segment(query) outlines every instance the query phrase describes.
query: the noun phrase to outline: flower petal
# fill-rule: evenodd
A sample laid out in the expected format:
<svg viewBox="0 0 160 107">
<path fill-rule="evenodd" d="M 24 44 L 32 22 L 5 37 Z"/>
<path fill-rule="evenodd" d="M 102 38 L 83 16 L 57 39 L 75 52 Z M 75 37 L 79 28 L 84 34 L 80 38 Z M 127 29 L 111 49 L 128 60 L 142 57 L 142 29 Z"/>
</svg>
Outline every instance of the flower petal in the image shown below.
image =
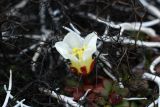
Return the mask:
<svg viewBox="0 0 160 107">
<path fill-rule="evenodd" d="M 84 52 L 83 56 L 83 60 L 87 60 L 90 56 L 91 57 L 94 52 L 96 52 L 97 48 L 96 49 L 97 38 L 98 38 L 96 33 L 92 32 L 93 33 L 88 34 L 84 41 L 84 44 L 83 45 L 87 48 Z"/>
<path fill-rule="evenodd" d="M 60 54 L 66 59 L 71 59 L 69 60 L 77 61 L 78 59 L 76 57 L 71 54 L 71 48 L 65 43 L 61 41 L 62 42 L 56 42 L 55 47 Z"/>
<path fill-rule="evenodd" d="M 78 48 L 82 47 L 83 43 L 83 40 L 85 40 L 81 37 L 79 37 L 81 36 L 73 32 L 69 32 L 64 38 L 63 41 L 64 43 L 65 41 L 66 45 L 67 43 L 70 48 L 76 48 L 74 47 Z"/>
<path fill-rule="evenodd" d="M 83 54 L 83 61 L 85 61 L 89 59 L 91 57 L 92 57 L 93 52 L 94 54 L 93 50 L 88 48 L 88 49 L 85 50 Z"/>
<path fill-rule="evenodd" d="M 70 51 L 71 53 L 71 48 L 69 48 L 69 46 L 65 43 L 61 41 L 62 42 L 56 42 L 55 47 L 60 54 L 66 59 L 67 59 L 69 58 L 65 55 L 69 54 Z"/>
<path fill-rule="evenodd" d="M 85 39 L 84 41 L 84 45 L 90 47 L 94 48 L 95 50 L 96 48 L 97 38 L 97 34 L 95 32 L 91 32 L 93 33 L 88 34 Z"/>
<path fill-rule="evenodd" d="M 78 62 L 78 61 L 77 57 L 71 54 L 68 54 L 67 56 L 69 60 L 76 62 Z"/>
</svg>

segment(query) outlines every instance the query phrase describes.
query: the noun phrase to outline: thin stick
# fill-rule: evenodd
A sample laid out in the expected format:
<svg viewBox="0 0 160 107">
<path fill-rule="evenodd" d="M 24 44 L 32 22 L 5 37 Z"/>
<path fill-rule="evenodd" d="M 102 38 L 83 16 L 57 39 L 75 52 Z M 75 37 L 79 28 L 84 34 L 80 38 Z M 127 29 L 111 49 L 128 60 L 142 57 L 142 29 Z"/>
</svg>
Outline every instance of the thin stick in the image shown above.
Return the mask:
<svg viewBox="0 0 160 107">
<path fill-rule="evenodd" d="M 10 97 L 11 90 L 12 86 L 12 70 L 10 70 L 10 73 L 9 84 L 6 97 L 4 102 L 2 106 L 3 107 L 7 107 L 8 101 Z"/>
<path fill-rule="evenodd" d="M 155 68 L 156 65 L 160 63 L 160 56 L 158 57 L 152 62 L 150 66 L 150 70 L 152 73 L 156 73 Z"/>
<path fill-rule="evenodd" d="M 160 107 L 160 77 L 157 76 L 149 73 L 144 73 L 142 77 L 144 79 L 150 80 L 155 82 L 158 86 L 159 90 L 159 95 L 157 103 L 158 103 L 158 107 Z"/>
<path fill-rule="evenodd" d="M 62 101 L 74 107 L 83 107 L 83 106 L 74 101 L 72 97 L 68 97 L 63 95 L 59 95 L 53 91 L 47 89 L 41 88 L 39 88 L 39 90 L 47 95 L 51 96 L 52 97 Z"/>
</svg>

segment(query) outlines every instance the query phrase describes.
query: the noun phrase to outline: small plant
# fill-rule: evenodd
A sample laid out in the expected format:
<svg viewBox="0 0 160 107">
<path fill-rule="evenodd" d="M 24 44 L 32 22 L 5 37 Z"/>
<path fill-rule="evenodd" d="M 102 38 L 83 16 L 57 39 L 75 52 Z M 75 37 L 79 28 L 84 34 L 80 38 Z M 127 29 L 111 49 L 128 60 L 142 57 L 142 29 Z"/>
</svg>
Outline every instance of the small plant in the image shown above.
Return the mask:
<svg viewBox="0 0 160 107">
<path fill-rule="evenodd" d="M 85 39 L 81 37 L 80 36 L 80 35 L 75 32 L 70 32 L 64 37 L 63 41 L 59 42 L 56 43 L 55 46 L 57 50 L 65 59 L 69 59 L 70 61 L 70 70 L 75 73 L 85 75 L 91 74 L 89 73 L 93 70 L 94 64 L 94 58 L 92 57 L 95 52 L 96 52 L 97 48 L 96 49 L 97 38 L 97 34 L 93 32 L 93 33 L 88 34 Z"/>
</svg>

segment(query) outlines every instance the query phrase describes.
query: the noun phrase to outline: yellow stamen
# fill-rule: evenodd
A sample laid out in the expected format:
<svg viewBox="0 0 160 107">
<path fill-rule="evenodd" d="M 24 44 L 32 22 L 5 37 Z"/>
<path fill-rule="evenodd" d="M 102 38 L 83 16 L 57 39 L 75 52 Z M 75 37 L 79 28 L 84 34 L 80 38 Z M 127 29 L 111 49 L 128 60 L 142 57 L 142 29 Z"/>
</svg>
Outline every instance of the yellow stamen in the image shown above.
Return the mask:
<svg viewBox="0 0 160 107">
<path fill-rule="evenodd" d="M 82 60 L 84 51 L 86 48 L 84 47 L 82 48 L 73 48 L 72 50 L 72 54 L 77 57 L 78 60 Z"/>
<path fill-rule="evenodd" d="M 76 62 L 71 60 L 71 67 L 73 67 L 77 69 L 78 73 L 78 74 L 82 74 L 82 69 L 81 71 L 82 67 L 86 67 L 86 74 L 89 74 L 91 71 L 91 65 L 94 60 L 94 58 L 93 60 L 91 55 L 88 59 L 87 58 L 84 62 L 83 57 L 84 51 L 88 48 L 84 47 L 81 47 L 83 48 L 73 48 L 72 50 L 72 54 L 77 57 L 78 61 L 76 61 Z"/>
</svg>

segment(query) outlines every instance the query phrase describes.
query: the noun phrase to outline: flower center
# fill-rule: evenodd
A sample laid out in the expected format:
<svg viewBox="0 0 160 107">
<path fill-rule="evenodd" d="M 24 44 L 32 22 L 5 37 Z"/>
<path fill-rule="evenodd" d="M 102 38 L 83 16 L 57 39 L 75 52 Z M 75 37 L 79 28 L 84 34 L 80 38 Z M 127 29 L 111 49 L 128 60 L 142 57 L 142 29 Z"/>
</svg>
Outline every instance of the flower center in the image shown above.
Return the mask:
<svg viewBox="0 0 160 107">
<path fill-rule="evenodd" d="M 78 58 L 80 61 L 82 59 L 84 51 L 86 48 L 84 47 L 80 48 L 73 48 L 72 50 L 72 54 Z"/>
</svg>

